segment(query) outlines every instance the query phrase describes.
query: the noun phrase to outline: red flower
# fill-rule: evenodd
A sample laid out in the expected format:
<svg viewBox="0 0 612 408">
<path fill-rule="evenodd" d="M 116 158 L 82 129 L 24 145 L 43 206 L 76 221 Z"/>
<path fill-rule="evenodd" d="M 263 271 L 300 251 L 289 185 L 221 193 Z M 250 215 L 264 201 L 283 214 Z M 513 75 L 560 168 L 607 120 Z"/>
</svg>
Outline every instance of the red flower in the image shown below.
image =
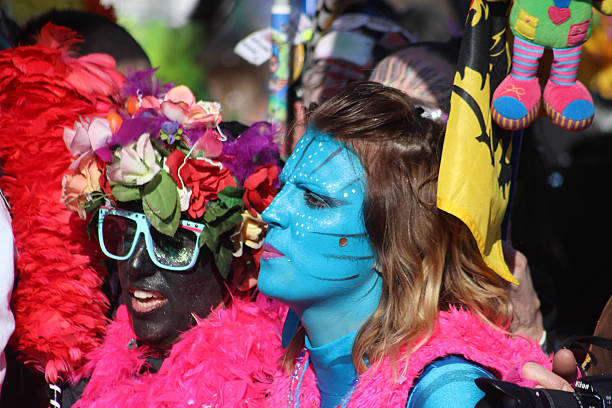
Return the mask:
<svg viewBox="0 0 612 408">
<path fill-rule="evenodd" d="M 192 192 L 188 213 L 193 219 L 197 219 L 203 216 L 207 201 L 218 198 L 218 192 L 228 186 L 232 186 L 236 187 L 236 183 L 228 169 L 224 165 L 222 168 L 205 160 L 188 159 L 184 166 L 180 169 L 180 175 L 186 187 L 190 188 Z M 166 160 L 166 164 L 170 171 L 171 176 L 179 187 L 184 188 L 178 175 L 178 169 L 183 163 L 185 156 L 180 150 L 174 150 Z"/>
<path fill-rule="evenodd" d="M 243 185 L 245 192 L 243 199 L 246 207 L 254 214 L 254 211 L 262 213 L 269 204 L 271 203 L 278 191 L 277 184 L 279 169 L 277 165 L 270 164 L 258 167 L 251 175 L 247 177 Z"/>
<path fill-rule="evenodd" d="M 101 158 L 97 157 L 97 162 L 98 168 L 101 172 L 99 182 L 101 189 L 105 194 L 110 195 L 111 195 L 111 191 L 112 189 L 108 180 L 106 173 L 106 163 Z"/>
<path fill-rule="evenodd" d="M 233 293 L 242 294 L 249 292 L 256 287 L 259 270 L 260 259 L 263 248 L 258 249 L 250 249 L 250 251 L 246 251 L 241 257 L 233 258 L 231 269 L 232 273 L 232 281 L 230 285 L 230 288 Z"/>
</svg>

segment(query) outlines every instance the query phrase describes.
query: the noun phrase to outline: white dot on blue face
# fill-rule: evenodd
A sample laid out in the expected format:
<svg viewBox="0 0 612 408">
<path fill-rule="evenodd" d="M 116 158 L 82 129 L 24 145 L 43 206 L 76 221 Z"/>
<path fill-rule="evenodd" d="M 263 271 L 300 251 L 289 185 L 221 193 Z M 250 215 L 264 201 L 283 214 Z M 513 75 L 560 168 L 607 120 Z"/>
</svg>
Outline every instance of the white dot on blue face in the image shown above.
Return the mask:
<svg viewBox="0 0 612 408">
<path fill-rule="evenodd" d="M 345 198 L 348 197 L 348 193 L 344 193 L 343 195 Z"/>
<path fill-rule="evenodd" d="M 352 189 L 352 193 L 355 194 L 356 192 L 356 190 L 354 189 Z"/>
</svg>

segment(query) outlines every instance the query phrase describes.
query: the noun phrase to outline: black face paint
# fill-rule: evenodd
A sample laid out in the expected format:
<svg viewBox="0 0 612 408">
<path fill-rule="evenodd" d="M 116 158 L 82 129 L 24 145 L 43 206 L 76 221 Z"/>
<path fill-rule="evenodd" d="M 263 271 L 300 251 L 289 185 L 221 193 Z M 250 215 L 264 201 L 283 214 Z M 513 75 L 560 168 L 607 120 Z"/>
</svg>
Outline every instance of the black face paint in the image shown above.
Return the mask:
<svg viewBox="0 0 612 408">
<path fill-rule="evenodd" d="M 212 309 L 221 303 L 226 293 L 226 288 L 221 278 L 215 270 L 210 252 L 203 248 L 195 266 L 189 270 L 177 272 L 160 268 L 153 264 L 147 252 L 144 240 L 140 240 L 133 254 L 128 260 L 118 262 L 123 297 L 129 312 L 134 330 L 139 342 L 156 347 L 167 347 L 175 342 L 179 334 L 189 329 L 194 324 L 193 314 L 201 318 L 206 317 Z"/>
</svg>

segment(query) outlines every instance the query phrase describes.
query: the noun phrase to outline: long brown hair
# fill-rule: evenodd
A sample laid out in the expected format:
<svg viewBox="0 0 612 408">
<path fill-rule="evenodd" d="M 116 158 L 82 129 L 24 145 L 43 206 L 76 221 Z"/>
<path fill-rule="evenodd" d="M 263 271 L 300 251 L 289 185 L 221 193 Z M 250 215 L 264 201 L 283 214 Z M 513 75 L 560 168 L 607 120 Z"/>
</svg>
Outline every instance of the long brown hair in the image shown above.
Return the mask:
<svg viewBox="0 0 612 408">
<path fill-rule="evenodd" d="M 412 99 L 400 91 L 374 82 L 359 82 L 348 86 L 313 111 L 308 120 L 309 125 L 349 145 L 360 158 L 366 172 L 368 196 L 363 209 L 366 228 L 378 258 L 378 270 L 383 280 L 382 295 L 378 308 L 359 330 L 353 349 L 353 361 L 358 372 L 365 371 L 364 355 L 373 364 L 388 355 L 394 363 L 406 347 L 405 356 L 423 343 L 433 331 L 439 311 L 456 306 L 465 307 L 490 323 L 502 326 L 508 324 L 512 312 L 504 282 L 485 263 L 469 230 L 459 219 L 436 208 L 437 181 L 444 128 L 441 124 L 421 116 L 423 109 L 415 106 Z M 283 364 L 289 369 L 303 343 L 303 330 L 295 338 L 285 354 Z"/>
</svg>

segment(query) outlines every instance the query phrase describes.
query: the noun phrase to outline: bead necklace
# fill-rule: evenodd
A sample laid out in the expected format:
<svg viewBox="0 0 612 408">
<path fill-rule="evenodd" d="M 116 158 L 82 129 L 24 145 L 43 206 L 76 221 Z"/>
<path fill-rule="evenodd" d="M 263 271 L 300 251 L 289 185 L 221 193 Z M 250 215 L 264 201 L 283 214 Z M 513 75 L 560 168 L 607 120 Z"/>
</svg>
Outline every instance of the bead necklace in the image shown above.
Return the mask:
<svg viewBox="0 0 612 408">
<path fill-rule="evenodd" d="M 299 408 L 299 391 L 306 371 L 310 363 L 310 359 L 306 358 L 307 348 L 303 347 L 296 359 L 296 362 L 290 376 L 291 380 L 287 397 L 287 408 Z M 358 377 L 353 380 L 352 386 L 348 393 L 344 396 L 340 405 L 341 408 L 346 408 L 351 397 L 359 381 Z"/>
<path fill-rule="evenodd" d="M 299 405 L 299 389 L 305 372 L 309 364 L 309 359 L 305 359 L 307 348 L 303 347 L 296 359 L 296 362 L 291 374 L 291 381 L 289 389 L 287 396 L 287 402 L 288 400 L 287 408 L 297 408 Z M 296 386 L 296 379 L 297 381 L 299 376 L 299 380 Z M 304 366 L 303 370 L 301 370 L 303 364 Z"/>
</svg>

